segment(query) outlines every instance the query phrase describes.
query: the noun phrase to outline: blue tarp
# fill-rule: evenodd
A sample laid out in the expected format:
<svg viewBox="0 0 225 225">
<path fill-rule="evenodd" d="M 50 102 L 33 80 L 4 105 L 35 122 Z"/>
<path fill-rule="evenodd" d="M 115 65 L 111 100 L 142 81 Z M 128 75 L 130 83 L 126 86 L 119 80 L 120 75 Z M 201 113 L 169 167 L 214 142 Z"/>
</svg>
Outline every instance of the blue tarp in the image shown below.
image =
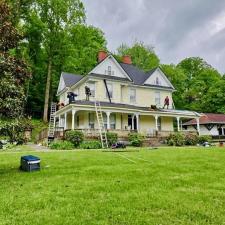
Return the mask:
<svg viewBox="0 0 225 225">
<path fill-rule="evenodd" d="M 26 161 L 35 161 L 40 160 L 40 158 L 35 156 L 29 155 L 25 155 L 27 156 L 23 156 L 20 158 Z"/>
</svg>

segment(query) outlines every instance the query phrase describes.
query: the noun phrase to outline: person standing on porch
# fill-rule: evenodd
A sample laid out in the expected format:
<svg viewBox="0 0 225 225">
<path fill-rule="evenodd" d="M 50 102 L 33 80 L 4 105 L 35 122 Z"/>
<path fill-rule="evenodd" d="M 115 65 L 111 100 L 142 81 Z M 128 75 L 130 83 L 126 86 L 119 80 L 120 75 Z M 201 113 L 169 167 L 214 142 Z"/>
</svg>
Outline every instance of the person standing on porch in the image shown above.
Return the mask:
<svg viewBox="0 0 225 225">
<path fill-rule="evenodd" d="M 169 104 L 169 97 L 167 95 L 164 101 L 164 105 L 163 108 L 167 107 L 168 110 Z"/>
</svg>

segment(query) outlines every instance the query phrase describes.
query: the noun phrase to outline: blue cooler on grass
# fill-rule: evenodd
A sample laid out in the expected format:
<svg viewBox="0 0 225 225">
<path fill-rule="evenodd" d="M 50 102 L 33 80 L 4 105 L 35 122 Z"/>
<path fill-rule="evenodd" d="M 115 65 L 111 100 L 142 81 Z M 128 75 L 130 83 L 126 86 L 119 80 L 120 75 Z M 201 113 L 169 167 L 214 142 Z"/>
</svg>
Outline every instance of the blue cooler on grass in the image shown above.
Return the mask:
<svg viewBox="0 0 225 225">
<path fill-rule="evenodd" d="M 33 171 L 40 170 L 40 161 L 41 161 L 39 157 L 34 156 L 30 155 L 26 155 L 28 156 L 22 156 L 21 159 L 21 164 L 20 166 L 21 170 L 30 172 Z"/>
</svg>

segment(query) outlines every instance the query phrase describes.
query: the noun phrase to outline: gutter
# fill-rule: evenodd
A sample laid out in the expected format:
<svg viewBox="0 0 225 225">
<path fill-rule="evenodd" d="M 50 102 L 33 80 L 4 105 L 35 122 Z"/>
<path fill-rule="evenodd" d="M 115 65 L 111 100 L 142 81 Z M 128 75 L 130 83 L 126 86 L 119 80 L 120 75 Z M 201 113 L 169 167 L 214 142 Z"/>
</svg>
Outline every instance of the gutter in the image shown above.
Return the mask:
<svg viewBox="0 0 225 225">
<path fill-rule="evenodd" d="M 109 101 L 111 104 L 111 99 L 108 88 L 107 84 L 106 79 L 103 80 L 104 82 L 107 93 Z"/>
</svg>

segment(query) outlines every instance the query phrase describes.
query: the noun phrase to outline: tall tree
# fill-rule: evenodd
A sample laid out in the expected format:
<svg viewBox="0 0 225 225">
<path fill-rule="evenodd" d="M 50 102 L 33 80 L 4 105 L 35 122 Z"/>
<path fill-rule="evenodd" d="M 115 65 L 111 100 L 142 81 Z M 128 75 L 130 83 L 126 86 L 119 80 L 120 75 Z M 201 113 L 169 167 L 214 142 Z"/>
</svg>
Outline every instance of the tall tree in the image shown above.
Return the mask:
<svg viewBox="0 0 225 225">
<path fill-rule="evenodd" d="M 15 118 L 23 116 L 24 102 L 26 101 L 25 94 L 25 84 L 30 75 L 27 64 L 21 59 L 19 59 L 12 53 L 14 53 L 13 49 L 17 47 L 19 42 L 22 38 L 17 29 L 13 26 L 12 21 L 12 17 L 9 6 L 2 0 L 0 0 L 0 75 L 1 79 L 0 86 L 0 116 L 6 117 Z"/>
<path fill-rule="evenodd" d="M 103 32 L 99 29 L 92 26 L 82 25 L 77 25 L 72 28 L 69 35 L 69 39 L 70 45 L 65 53 L 64 62 L 63 60 L 62 69 L 63 70 L 85 75 L 86 74 L 91 71 L 91 70 L 97 63 L 97 54 L 100 49 L 106 49 L 106 41 Z"/>
<path fill-rule="evenodd" d="M 185 81 L 183 85 L 184 89 L 184 91 L 182 95 L 183 97 L 183 106 L 184 108 L 198 111 L 206 111 L 206 107 L 204 99 L 208 97 L 208 93 L 209 87 L 214 84 L 213 83 L 218 81 L 221 79 L 221 75 L 210 65 L 205 61 L 202 59 L 198 57 L 190 57 L 192 58 L 187 58 L 181 61 L 177 66 L 177 68 L 181 69 L 184 71 L 185 77 Z"/>
<path fill-rule="evenodd" d="M 157 55 L 155 54 L 154 49 L 153 47 L 146 45 L 142 42 L 135 42 L 130 48 L 127 44 L 122 44 L 117 50 L 119 58 L 120 57 L 122 57 L 124 55 L 130 55 L 132 59 L 132 63 L 137 66 L 141 69 L 146 72 L 158 66 L 159 66 L 160 61 Z"/>
<path fill-rule="evenodd" d="M 52 74 L 54 65 L 54 61 L 55 57 L 59 56 L 61 51 L 65 46 L 65 40 L 67 32 L 73 26 L 77 24 L 83 23 L 85 17 L 83 4 L 78 0 L 63 0 L 65 1 L 57 0 L 37 0 L 34 6 L 33 11 L 39 18 L 44 27 L 43 32 L 43 45 L 45 49 L 47 57 L 47 73 L 45 93 L 44 112 L 43 119 L 46 123 L 48 119 L 49 98 L 50 92 Z"/>
</svg>

